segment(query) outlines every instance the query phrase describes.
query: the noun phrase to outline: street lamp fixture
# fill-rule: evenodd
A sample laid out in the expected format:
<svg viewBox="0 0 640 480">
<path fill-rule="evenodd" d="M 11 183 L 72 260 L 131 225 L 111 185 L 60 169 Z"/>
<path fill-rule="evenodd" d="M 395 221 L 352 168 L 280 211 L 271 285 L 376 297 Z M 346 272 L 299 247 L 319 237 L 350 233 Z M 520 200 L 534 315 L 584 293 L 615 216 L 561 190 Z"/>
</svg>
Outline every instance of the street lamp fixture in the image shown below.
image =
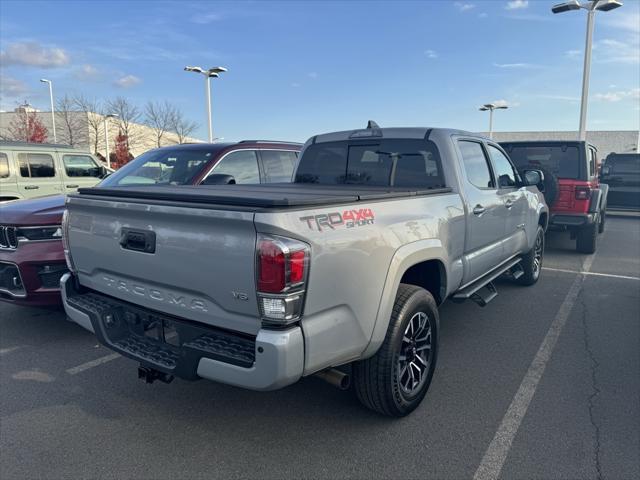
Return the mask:
<svg viewBox="0 0 640 480">
<path fill-rule="evenodd" d="M 493 139 L 492 138 L 493 132 L 493 111 L 501 109 L 508 109 L 508 105 L 502 104 L 489 103 L 483 105 L 478 109 L 481 111 L 490 111 L 489 128 L 489 138 Z"/>
<path fill-rule="evenodd" d="M 211 107 L 211 101 L 210 78 L 218 78 L 220 74 L 229 71 L 224 67 L 213 67 L 206 70 L 200 67 L 194 66 L 186 66 L 183 70 L 190 72 L 198 73 L 205 76 L 206 101 L 208 132 L 208 139 L 210 143 L 213 142 L 212 114 Z"/>
<path fill-rule="evenodd" d="M 583 74 L 583 78 L 580 117 L 579 136 L 579 140 L 586 141 L 586 123 L 589 83 L 592 45 L 595 10 L 607 12 L 615 9 L 623 5 L 622 1 L 618 0 L 591 0 L 580 2 L 577 0 L 572 0 L 551 7 L 554 14 L 575 10 L 584 9 L 588 11 Z"/>
<path fill-rule="evenodd" d="M 120 116 L 117 114 L 108 114 L 104 115 L 104 129 L 105 141 L 106 155 L 107 167 L 111 169 L 110 155 L 109 150 L 108 137 L 108 133 L 107 120 L 110 118 L 117 118 Z"/>
<path fill-rule="evenodd" d="M 47 79 L 43 78 L 39 80 L 43 83 L 47 83 L 49 87 L 50 99 L 51 110 L 52 124 L 54 143 L 57 143 L 57 139 L 55 121 L 54 102 L 53 98 L 52 81 Z"/>
</svg>

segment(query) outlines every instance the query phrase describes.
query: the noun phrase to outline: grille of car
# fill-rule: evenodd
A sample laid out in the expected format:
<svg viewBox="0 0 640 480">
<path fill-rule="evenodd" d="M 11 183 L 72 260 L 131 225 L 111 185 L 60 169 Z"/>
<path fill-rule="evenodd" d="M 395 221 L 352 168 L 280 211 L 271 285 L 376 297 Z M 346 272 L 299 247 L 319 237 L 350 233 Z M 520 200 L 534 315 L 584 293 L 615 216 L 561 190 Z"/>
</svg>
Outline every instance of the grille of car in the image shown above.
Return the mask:
<svg viewBox="0 0 640 480">
<path fill-rule="evenodd" d="M 15 250 L 18 246 L 18 242 L 16 228 L 15 226 L 0 225 L 0 249 L 8 249 Z"/>
</svg>

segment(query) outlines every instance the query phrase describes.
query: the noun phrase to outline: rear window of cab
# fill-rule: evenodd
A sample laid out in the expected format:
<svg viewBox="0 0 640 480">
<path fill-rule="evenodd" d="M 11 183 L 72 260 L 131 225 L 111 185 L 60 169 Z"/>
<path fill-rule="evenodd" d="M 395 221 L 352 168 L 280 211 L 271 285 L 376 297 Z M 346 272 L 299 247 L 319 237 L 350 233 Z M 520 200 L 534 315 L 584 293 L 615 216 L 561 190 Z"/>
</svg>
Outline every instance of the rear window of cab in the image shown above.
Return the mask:
<svg viewBox="0 0 640 480">
<path fill-rule="evenodd" d="M 503 144 L 503 146 L 518 169 L 526 167 L 532 168 L 539 167 L 543 167 L 559 178 L 570 179 L 581 179 L 581 170 L 580 166 L 581 158 L 580 151 L 577 146 L 565 145 L 513 145 Z"/>
</svg>

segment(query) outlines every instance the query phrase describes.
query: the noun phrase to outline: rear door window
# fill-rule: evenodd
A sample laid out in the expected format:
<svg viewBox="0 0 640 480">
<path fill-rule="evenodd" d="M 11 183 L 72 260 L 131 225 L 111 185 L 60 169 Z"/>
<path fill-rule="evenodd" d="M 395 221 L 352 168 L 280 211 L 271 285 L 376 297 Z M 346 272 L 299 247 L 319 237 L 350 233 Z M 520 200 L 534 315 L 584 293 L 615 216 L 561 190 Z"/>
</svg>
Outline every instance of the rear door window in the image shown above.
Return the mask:
<svg viewBox="0 0 640 480">
<path fill-rule="evenodd" d="M 467 141 L 460 141 L 459 145 L 467 178 L 470 183 L 475 186 L 482 189 L 491 189 L 496 187 L 491 173 L 489 165 L 482 146 L 479 142 Z"/>
<path fill-rule="evenodd" d="M 20 174 L 21 177 L 28 178 L 40 178 L 55 177 L 56 175 L 53 157 L 49 154 L 35 153 L 18 153 L 18 159 Z"/>
<path fill-rule="evenodd" d="M 6 154 L 0 152 L 0 178 L 8 178 L 9 176 L 9 167 L 8 158 Z"/>
<path fill-rule="evenodd" d="M 295 152 L 291 151 L 261 150 L 260 155 L 262 160 L 262 164 L 265 176 L 265 182 L 270 183 L 274 183 L 291 182 L 294 168 L 297 158 Z"/>
<path fill-rule="evenodd" d="M 256 184 L 260 183 L 260 179 L 257 155 L 254 150 L 239 150 L 228 154 L 217 163 L 212 172 L 216 174 L 224 174 L 233 176 L 237 184 Z"/>
<path fill-rule="evenodd" d="M 67 177 L 100 177 L 102 174 L 101 168 L 96 164 L 92 157 L 85 155 L 63 155 L 63 162 Z"/>
<path fill-rule="evenodd" d="M 423 139 L 390 139 L 370 142 L 330 142 L 315 144 L 308 147 L 301 157 L 296 176 L 296 183 L 339 184 L 352 184 L 393 187 L 439 188 L 444 186 L 439 153 L 434 143 Z"/>
<path fill-rule="evenodd" d="M 509 159 L 499 149 L 492 145 L 488 145 L 488 148 L 493 166 L 498 185 L 498 188 L 512 188 L 516 187 L 516 181 L 517 179 L 515 170 Z"/>
</svg>

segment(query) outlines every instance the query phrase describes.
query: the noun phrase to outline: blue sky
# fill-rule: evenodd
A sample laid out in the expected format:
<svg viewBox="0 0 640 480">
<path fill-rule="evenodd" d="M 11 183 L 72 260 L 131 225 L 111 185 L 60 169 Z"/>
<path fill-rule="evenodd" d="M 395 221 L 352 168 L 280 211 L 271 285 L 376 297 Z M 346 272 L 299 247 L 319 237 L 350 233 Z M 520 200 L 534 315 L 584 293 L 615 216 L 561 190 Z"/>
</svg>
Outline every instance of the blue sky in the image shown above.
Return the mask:
<svg viewBox="0 0 640 480">
<path fill-rule="evenodd" d="M 554 0 L 372 1 L 277 2 L 153 1 L 0 1 L 0 109 L 9 110 L 25 99 L 38 108 L 47 109 L 48 92 L 39 78 L 53 79 L 56 96 L 80 93 L 103 100 L 121 95 L 142 106 L 148 100 L 170 100 L 200 125 L 198 137 L 206 137 L 203 78 L 181 71 L 185 65 L 226 66 L 230 71 L 213 82 L 214 134 L 228 140 L 246 138 L 276 138 L 302 141 L 315 133 L 362 127 L 371 118 L 383 126 L 445 126 L 483 132 L 488 126 L 487 114 L 476 110 L 483 103 L 506 100 L 512 108 L 496 113 L 495 130 L 577 130 L 586 16 L 584 11 L 553 15 L 550 10 Z M 624 0 L 624 8 L 597 14 L 595 31 L 588 129 L 639 129 L 640 117 L 640 1 Z"/>
</svg>

